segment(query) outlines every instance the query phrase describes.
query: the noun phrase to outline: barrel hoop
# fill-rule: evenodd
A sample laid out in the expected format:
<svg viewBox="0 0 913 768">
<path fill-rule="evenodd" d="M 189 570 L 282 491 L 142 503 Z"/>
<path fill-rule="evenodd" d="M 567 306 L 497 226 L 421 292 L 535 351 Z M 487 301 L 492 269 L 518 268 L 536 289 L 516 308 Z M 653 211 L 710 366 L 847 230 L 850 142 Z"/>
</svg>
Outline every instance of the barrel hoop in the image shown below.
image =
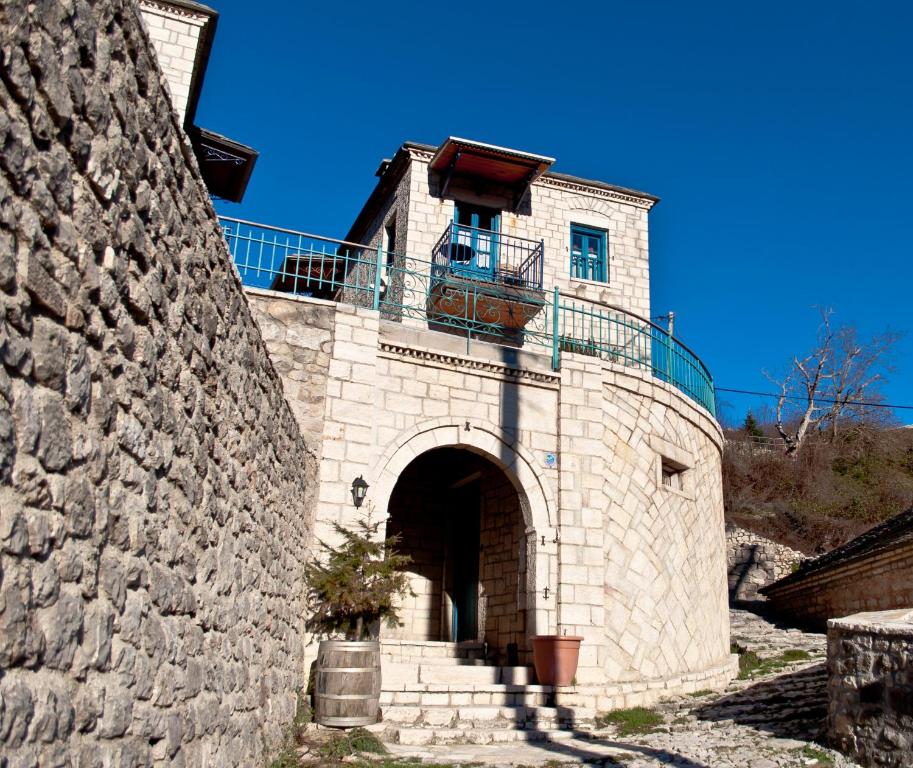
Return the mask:
<svg viewBox="0 0 913 768">
<path fill-rule="evenodd" d="M 379 698 L 379 694 L 336 694 L 319 693 L 315 694 L 318 699 L 347 700 L 352 700 L 373 701 Z"/>
<path fill-rule="evenodd" d="M 371 667 L 322 667 L 318 668 L 317 672 L 338 672 L 353 673 L 376 672 L 380 671 L 380 666 L 373 666 Z"/>
<path fill-rule="evenodd" d="M 326 717 L 321 719 L 321 724 L 328 726 L 338 726 L 343 727 L 363 725 L 369 725 L 378 721 L 375 717 Z"/>
<path fill-rule="evenodd" d="M 348 650 L 360 652 L 379 651 L 379 644 L 375 641 L 322 641 L 320 645 L 323 649 L 341 650 L 345 651 Z"/>
</svg>

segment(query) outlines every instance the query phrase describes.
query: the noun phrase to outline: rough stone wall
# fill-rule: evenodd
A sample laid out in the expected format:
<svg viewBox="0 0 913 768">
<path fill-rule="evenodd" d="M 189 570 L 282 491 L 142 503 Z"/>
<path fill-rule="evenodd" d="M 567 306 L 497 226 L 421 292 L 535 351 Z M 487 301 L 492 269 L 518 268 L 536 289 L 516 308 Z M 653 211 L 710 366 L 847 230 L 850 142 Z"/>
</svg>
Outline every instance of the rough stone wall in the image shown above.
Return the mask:
<svg viewBox="0 0 913 768">
<path fill-rule="evenodd" d="M 900 610 L 860 614 L 828 622 L 828 735 L 836 747 L 861 765 L 888 768 L 905 768 L 910 765 L 913 752 L 913 610 Z"/>
<path fill-rule="evenodd" d="M 191 88 L 194 66 L 202 30 L 210 21 L 209 15 L 182 5 L 170 3 L 166 0 L 139 0 L 139 5 L 146 28 L 155 50 L 160 67 L 166 78 L 172 99 L 172 103 L 183 126 Z"/>
<path fill-rule="evenodd" d="M 516 490 L 500 470 L 492 465 L 480 481 L 481 494 L 480 547 L 480 633 L 503 665 L 506 661 L 506 650 L 509 644 L 517 644 L 520 661 L 525 662 L 530 657 L 531 647 L 526 636 L 525 618 L 527 609 L 526 582 L 526 565 L 525 526 Z"/>
<path fill-rule="evenodd" d="M 302 436 L 308 446 L 309 452 L 319 460 L 321 454 L 329 364 L 333 345 L 335 310 L 334 304 L 313 299 L 304 301 L 289 297 L 276 300 L 270 291 L 246 290 L 252 314 L 257 322 L 275 368 L 280 375 L 286 399 L 297 420 Z"/>
<path fill-rule="evenodd" d="M 0 467 L 0 762 L 12 765 L 253 765 L 292 716 L 303 667 L 301 574 L 308 541 L 307 519 L 315 464 L 295 422 L 232 267 L 211 205 L 167 94 L 135 5 L 122 0 L 28 3 L 9 0 L 0 8 Z"/>
<path fill-rule="evenodd" d="M 765 596 L 757 594 L 759 589 L 792 573 L 796 566 L 806 558 L 802 553 L 741 528 L 727 524 L 726 528 L 729 601 L 746 601 L 765 600 Z"/>
<path fill-rule="evenodd" d="M 773 585 L 765 591 L 772 607 L 776 612 L 798 623 L 814 628 L 823 629 L 828 619 L 845 617 L 855 613 L 895 609 L 913 606 L 913 541 L 906 540 L 812 574 L 795 584 Z"/>
<path fill-rule="evenodd" d="M 382 629 L 384 638 L 401 638 L 438 641 L 448 638 L 442 630 L 443 571 L 445 558 L 445 531 L 442 523 L 440 505 L 434 502 L 436 489 L 412 466 L 403 475 L 403 482 L 396 489 L 390 503 L 391 516 L 387 525 L 387 535 L 401 535 L 400 551 L 413 559 L 408 569 L 412 594 L 404 596 L 398 603 L 402 626 Z"/>
<path fill-rule="evenodd" d="M 645 317 L 650 317 L 648 220 L 649 202 L 632 198 L 626 200 L 612 193 L 592 188 L 578 187 L 544 177 L 532 185 L 528 209 L 516 214 L 502 212 L 501 230 L 504 234 L 545 241 L 544 285 L 547 290 L 557 286 L 586 299 L 606 302 Z M 454 200 L 439 198 L 434 180 L 429 180 L 428 163 L 432 154 L 413 150 L 409 195 L 409 224 L 407 252 L 418 259 L 430 259 L 433 247 L 454 216 Z M 573 222 L 607 231 L 609 279 L 607 285 L 570 278 L 570 227 Z M 486 199 L 478 198 L 478 203 L 485 204 Z M 494 200 L 488 203 L 499 206 Z"/>
</svg>

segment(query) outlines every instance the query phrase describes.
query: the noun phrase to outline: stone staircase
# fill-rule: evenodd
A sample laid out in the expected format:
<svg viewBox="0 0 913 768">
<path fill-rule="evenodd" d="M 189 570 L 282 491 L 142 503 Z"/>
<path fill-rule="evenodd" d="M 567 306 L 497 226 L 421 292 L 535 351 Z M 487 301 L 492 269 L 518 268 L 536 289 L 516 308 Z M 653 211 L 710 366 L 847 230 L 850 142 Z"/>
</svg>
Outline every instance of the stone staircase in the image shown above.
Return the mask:
<svg viewBox="0 0 913 768">
<path fill-rule="evenodd" d="M 457 743 L 487 744 L 520 741 L 560 740 L 572 737 L 574 732 L 593 728 L 594 711 L 554 706 L 554 688 L 533 683 L 533 669 L 523 666 L 498 666 L 487 664 L 482 644 L 411 641 L 381 641 L 381 655 L 383 687 L 381 697 L 382 721 L 371 728 L 389 742 L 414 745 Z"/>
</svg>

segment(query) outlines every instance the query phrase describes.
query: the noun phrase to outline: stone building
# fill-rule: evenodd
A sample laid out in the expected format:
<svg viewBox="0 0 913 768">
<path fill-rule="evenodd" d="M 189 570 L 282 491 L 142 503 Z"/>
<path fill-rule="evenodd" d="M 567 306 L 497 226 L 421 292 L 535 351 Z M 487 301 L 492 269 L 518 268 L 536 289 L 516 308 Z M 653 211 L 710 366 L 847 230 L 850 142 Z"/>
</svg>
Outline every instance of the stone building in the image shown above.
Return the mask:
<svg viewBox="0 0 913 768">
<path fill-rule="evenodd" d="M 217 27 L 218 13 L 211 8 L 193 0 L 138 0 L 139 9 L 162 72 L 169 87 L 173 107 L 191 144 L 207 188 L 214 196 L 238 203 L 242 199 L 258 156 L 257 152 L 250 147 L 195 124 L 196 112 Z"/>
<path fill-rule="evenodd" d="M 913 508 L 874 527 L 843 545 L 817 558 L 804 561 L 797 571 L 761 589 L 775 611 L 798 624 L 823 630 L 829 619 L 843 618 L 857 613 L 883 611 L 891 609 L 909 609 L 913 604 Z"/>
<path fill-rule="evenodd" d="M 650 321 L 648 215 L 658 199 L 649 194 L 555 172 L 549 157 L 453 137 L 436 146 L 408 142 L 379 166 L 377 185 L 343 241 L 222 218 L 230 249 L 293 410 L 320 461 L 316 536 L 332 539 L 331 523 L 348 524 L 365 511 L 383 516 L 411 558 L 413 596 L 404 601 L 401 628 L 384 631 L 386 719 L 427 726 L 458 722 L 447 715 L 458 704 L 524 704 L 554 697 L 541 686 L 509 687 L 528 678 L 532 635 L 559 634 L 583 636 L 576 686 L 561 691 L 558 701 L 579 719 L 594 710 L 649 702 L 668 693 L 720 686 L 732 677 L 727 608 L 726 559 L 721 482 L 721 431 L 716 421 L 710 375 L 693 353 Z M 366 506 L 354 507 L 351 483 L 360 476 L 369 484 Z M 476 656 L 487 663 L 442 669 L 442 657 Z"/>
</svg>

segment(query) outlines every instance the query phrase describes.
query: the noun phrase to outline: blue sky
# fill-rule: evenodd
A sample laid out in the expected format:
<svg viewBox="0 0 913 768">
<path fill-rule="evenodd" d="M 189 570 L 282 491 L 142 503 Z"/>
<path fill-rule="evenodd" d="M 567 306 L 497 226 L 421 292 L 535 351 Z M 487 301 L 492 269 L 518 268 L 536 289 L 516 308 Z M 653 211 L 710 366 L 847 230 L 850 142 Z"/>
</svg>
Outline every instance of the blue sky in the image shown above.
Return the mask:
<svg viewBox="0 0 913 768">
<path fill-rule="evenodd" d="M 651 214 L 651 284 L 654 314 L 675 310 L 678 334 L 707 362 L 719 387 L 770 390 L 761 370 L 777 371 L 814 341 L 818 306 L 833 307 L 835 322 L 855 325 L 864 337 L 889 329 L 908 332 L 897 348 L 896 369 L 884 390 L 890 402 L 913 404 L 913 44 L 913 3 L 901 2 L 613 2 L 536 5 L 529 3 L 282 3 L 212 0 L 221 16 L 196 122 L 259 149 L 260 156 L 243 204 L 218 204 L 221 213 L 337 237 L 344 235 L 376 180 L 372 172 L 406 139 L 435 143 L 452 134 L 556 156 L 555 169 L 652 192 L 663 199 Z M 755 399 L 722 394 L 739 418 Z M 897 415 L 913 423 L 913 410 Z"/>
</svg>

